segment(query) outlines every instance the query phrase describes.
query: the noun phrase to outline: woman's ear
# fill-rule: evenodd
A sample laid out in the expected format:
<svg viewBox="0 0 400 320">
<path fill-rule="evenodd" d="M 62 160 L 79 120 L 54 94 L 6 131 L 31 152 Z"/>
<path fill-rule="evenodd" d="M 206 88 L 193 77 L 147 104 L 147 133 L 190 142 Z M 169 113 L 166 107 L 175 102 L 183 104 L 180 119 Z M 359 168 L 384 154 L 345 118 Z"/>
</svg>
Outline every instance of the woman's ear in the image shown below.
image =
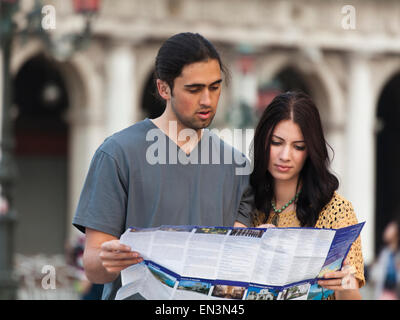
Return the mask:
<svg viewBox="0 0 400 320">
<path fill-rule="evenodd" d="M 171 98 L 171 93 L 169 85 L 164 81 L 159 79 L 156 80 L 157 88 L 159 94 L 163 99 L 168 100 Z"/>
</svg>

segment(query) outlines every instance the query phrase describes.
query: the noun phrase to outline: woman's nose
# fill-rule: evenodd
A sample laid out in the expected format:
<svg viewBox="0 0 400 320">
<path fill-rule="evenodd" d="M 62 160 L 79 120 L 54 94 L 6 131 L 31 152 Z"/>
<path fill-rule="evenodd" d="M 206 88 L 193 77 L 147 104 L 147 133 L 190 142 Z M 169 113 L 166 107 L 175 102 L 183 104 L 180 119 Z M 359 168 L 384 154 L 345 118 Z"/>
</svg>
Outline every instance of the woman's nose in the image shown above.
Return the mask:
<svg viewBox="0 0 400 320">
<path fill-rule="evenodd" d="M 281 151 L 280 154 L 280 156 L 281 160 L 285 160 L 286 161 L 290 159 L 290 150 L 289 146 L 284 146 Z"/>
</svg>

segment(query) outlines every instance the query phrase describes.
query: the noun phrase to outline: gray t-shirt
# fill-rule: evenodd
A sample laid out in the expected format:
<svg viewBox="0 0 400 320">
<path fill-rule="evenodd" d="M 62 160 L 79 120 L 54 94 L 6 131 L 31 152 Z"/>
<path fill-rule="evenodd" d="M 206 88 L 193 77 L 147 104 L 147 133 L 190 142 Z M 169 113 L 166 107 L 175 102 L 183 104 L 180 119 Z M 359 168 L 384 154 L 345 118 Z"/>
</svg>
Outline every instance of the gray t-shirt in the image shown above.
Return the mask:
<svg viewBox="0 0 400 320">
<path fill-rule="evenodd" d="M 108 137 L 97 150 L 91 163 L 72 224 L 84 233 L 86 227 L 119 237 L 130 226 L 146 228 L 169 225 L 232 226 L 238 215 L 247 215 L 252 208 L 252 198 L 247 195 L 249 183 L 249 165 L 242 154 L 224 142 L 209 130 L 205 128 L 201 140 L 188 156 L 148 118 Z M 104 285 L 103 299 L 113 299 L 121 284 L 120 277 L 115 281 Z"/>
</svg>

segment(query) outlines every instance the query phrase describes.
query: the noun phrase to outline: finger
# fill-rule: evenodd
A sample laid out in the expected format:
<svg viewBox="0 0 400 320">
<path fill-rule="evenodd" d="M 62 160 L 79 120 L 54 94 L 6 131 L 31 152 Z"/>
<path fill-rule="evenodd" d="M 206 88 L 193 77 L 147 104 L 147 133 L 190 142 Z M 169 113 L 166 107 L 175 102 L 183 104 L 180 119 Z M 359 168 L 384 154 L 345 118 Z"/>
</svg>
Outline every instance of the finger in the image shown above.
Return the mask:
<svg viewBox="0 0 400 320">
<path fill-rule="evenodd" d="M 342 278 L 348 274 L 348 272 L 344 271 L 336 271 L 334 272 L 330 272 L 325 274 L 324 277 L 325 278 L 333 279 L 338 278 Z"/>
<path fill-rule="evenodd" d="M 106 268 L 107 272 L 117 274 L 121 272 L 123 270 L 127 268 L 132 265 L 128 265 L 126 266 L 116 267 L 112 267 Z M 140 263 L 139 261 L 138 263 Z"/>
<path fill-rule="evenodd" d="M 272 224 L 262 224 L 258 226 L 256 227 L 258 228 L 275 228 L 276 226 Z"/>
<path fill-rule="evenodd" d="M 140 257 L 140 254 L 137 252 L 129 252 L 111 251 L 101 251 L 99 255 L 101 260 L 127 260 Z"/>
<path fill-rule="evenodd" d="M 104 242 L 101 246 L 101 248 L 102 250 L 111 251 L 130 252 L 131 250 L 132 249 L 128 246 L 123 244 L 121 244 L 119 240 L 112 240 L 110 241 Z"/>
<path fill-rule="evenodd" d="M 143 258 L 134 258 L 136 259 L 124 260 L 107 260 L 102 262 L 103 267 L 107 269 L 107 271 L 112 272 L 113 272 L 118 269 L 120 270 L 124 269 L 129 266 L 143 262 Z"/>
<path fill-rule="evenodd" d="M 342 280 L 340 279 L 335 279 L 331 280 L 320 280 L 318 283 L 323 286 L 341 286 L 342 282 Z"/>
<path fill-rule="evenodd" d="M 321 285 L 324 289 L 336 291 L 341 291 L 345 289 L 341 286 L 331 286 Z"/>
<path fill-rule="evenodd" d="M 318 284 L 324 288 L 328 290 L 331 290 L 340 291 L 345 289 L 343 288 L 340 279 L 339 281 L 335 280 L 337 282 L 322 281 L 318 281 Z"/>
<path fill-rule="evenodd" d="M 348 274 L 352 274 L 352 275 L 356 274 L 356 269 L 353 265 L 349 264 L 345 265 L 344 265 L 341 270 L 342 271 Z"/>
</svg>

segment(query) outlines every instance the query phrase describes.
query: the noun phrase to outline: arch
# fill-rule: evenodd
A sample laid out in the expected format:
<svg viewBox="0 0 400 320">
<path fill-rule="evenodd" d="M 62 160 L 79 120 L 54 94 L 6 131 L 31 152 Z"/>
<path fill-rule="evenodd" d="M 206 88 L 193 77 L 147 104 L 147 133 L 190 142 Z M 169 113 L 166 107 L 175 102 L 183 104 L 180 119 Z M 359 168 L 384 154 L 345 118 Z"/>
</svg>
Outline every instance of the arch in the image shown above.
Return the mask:
<svg viewBox="0 0 400 320">
<path fill-rule="evenodd" d="M 105 138 L 104 129 L 104 100 L 103 79 L 90 56 L 90 51 L 81 52 L 76 52 L 68 61 L 58 61 L 53 59 L 47 55 L 56 65 L 64 80 L 67 90 L 69 105 L 65 115 L 65 119 L 69 126 L 67 169 L 68 170 L 67 189 L 67 217 L 65 225 L 66 231 L 66 240 L 72 241 L 77 237 L 78 233 L 72 226 L 70 222 L 77 204 L 86 173 L 95 150 Z M 14 53 L 11 58 L 11 71 L 13 75 L 17 74 L 24 63 L 33 57 L 41 54 L 46 56 L 46 48 L 39 40 L 33 39 L 22 45 L 17 40 L 14 45 Z"/>
<path fill-rule="evenodd" d="M 390 60 L 385 57 L 385 61 L 374 66 L 379 72 L 374 72 L 375 84 L 374 88 L 373 97 L 374 101 L 373 101 L 375 108 L 376 106 L 375 114 L 377 113 L 378 103 L 381 94 L 385 87 L 396 75 L 400 73 L 400 58 Z"/>
<path fill-rule="evenodd" d="M 19 111 L 15 122 L 16 150 L 15 160 L 20 174 L 23 178 L 23 183 L 17 183 L 15 190 L 15 205 L 20 217 L 17 228 L 16 247 L 18 252 L 24 254 L 36 254 L 42 251 L 48 254 L 55 254 L 63 252 L 65 246 L 67 215 L 67 204 L 68 200 L 67 191 L 68 151 L 69 127 L 65 120 L 64 116 L 69 104 L 66 85 L 61 72 L 56 63 L 42 53 L 28 58 L 21 66 L 14 78 L 14 85 L 15 91 L 14 100 Z M 38 235 L 46 231 L 47 237 L 38 237 Z"/>
<path fill-rule="evenodd" d="M 289 68 L 296 71 L 310 89 L 310 93 L 316 104 L 320 109 L 321 117 L 324 124 L 328 131 L 334 129 L 341 128 L 344 120 L 344 100 L 343 93 L 336 78 L 332 76 L 334 74 L 328 64 L 324 59 L 320 58 L 313 60 L 307 57 L 303 54 L 299 52 L 289 52 L 276 52 L 260 57 L 258 73 L 258 77 L 260 84 L 264 81 L 271 81 L 282 70 Z"/>
<path fill-rule="evenodd" d="M 35 56 L 42 54 L 54 60 L 64 77 L 67 84 L 70 101 L 70 108 L 72 113 L 83 108 L 90 109 L 91 117 L 95 116 L 97 120 L 103 115 L 103 109 L 102 96 L 98 93 L 104 92 L 101 77 L 96 70 L 92 60 L 87 54 L 80 52 L 76 52 L 68 61 L 59 61 L 52 58 L 47 54 L 47 50 L 43 42 L 38 39 L 33 39 L 23 44 L 19 41 L 15 41 L 13 49 L 13 54 L 10 63 L 11 67 L 10 70 L 12 75 L 15 76 L 25 62 Z M 76 117 L 81 120 L 81 117 Z"/>
<path fill-rule="evenodd" d="M 400 69 L 395 73 L 391 73 L 391 76 L 383 87 L 378 97 L 376 108 L 376 115 L 378 120 L 376 134 L 376 161 L 375 168 L 376 186 L 375 192 L 376 196 L 375 215 L 375 254 L 378 254 L 384 244 L 382 240 L 384 230 L 388 223 L 394 218 L 395 214 L 400 215 L 400 201 L 398 197 L 398 182 L 400 178 L 400 169 L 397 164 L 400 162 L 400 150 L 396 147 L 400 138 L 400 128 L 397 121 L 400 117 L 400 94 L 398 90 L 400 86 Z"/>
<path fill-rule="evenodd" d="M 333 60 L 331 57 L 320 55 L 310 56 L 301 51 L 295 51 L 282 50 L 275 51 L 259 57 L 258 79 L 259 83 L 271 81 L 280 71 L 290 68 L 296 72 L 304 81 L 310 91 L 311 96 L 319 109 L 326 139 L 329 144 L 333 149 L 333 153 L 328 149 L 332 161 L 331 166 L 332 170 L 341 181 L 345 173 L 346 155 L 345 149 L 346 133 L 345 126 L 346 122 L 345 101 L 344 91 L 341 87 L 338 72 L 343 71 L 345 66 L 341 65 L 342 69 L 337 70 L 341 62 Z M 341 192 L 343 187 L 341 182 L 338 190 Z"/>
</svg>

